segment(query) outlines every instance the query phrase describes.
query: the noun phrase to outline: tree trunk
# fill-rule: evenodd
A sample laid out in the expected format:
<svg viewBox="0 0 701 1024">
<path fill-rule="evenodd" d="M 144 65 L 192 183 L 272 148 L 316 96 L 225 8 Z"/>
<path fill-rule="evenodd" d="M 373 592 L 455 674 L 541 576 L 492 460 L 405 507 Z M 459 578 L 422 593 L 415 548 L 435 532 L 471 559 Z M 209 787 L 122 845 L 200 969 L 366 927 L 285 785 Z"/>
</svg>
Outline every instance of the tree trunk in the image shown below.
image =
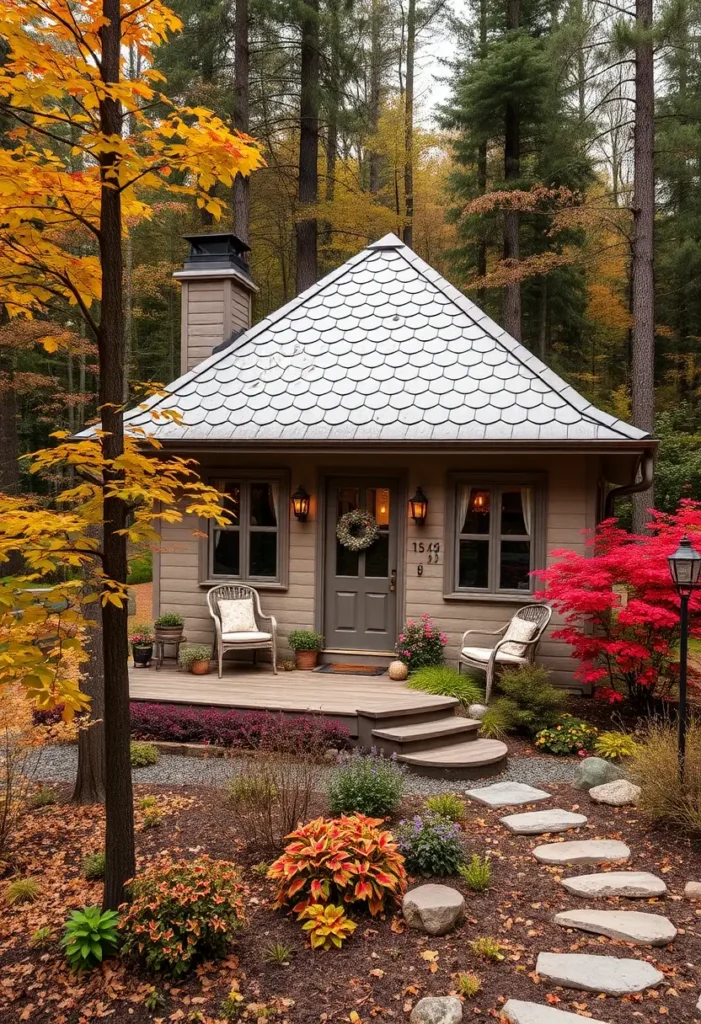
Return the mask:
<svg viewBox="0 0 701 1024">
<path fill-rule="evenodd" d="M 301 218 L 296 225 L 296 290 L 298 294 L 315 283 L 318 275 L 317 246 L 317 219 L 306 212 L 305 208 L 316 203 L 318 199 L 318 121 L 319 99 L 319 0 L 302 0 L 302 17 L 300 123 L 298 197 Z"/>
<path fill-rule="evenodd" d="M 102 638 L 102 606 L 98 601 L 84 607 L 86 618 L 94 623 L 88 630 L 88 645 L 89 659 L 81 681 L 81 690 L 91 698 L 89 726 L 80 729 L 78 739 L 78 765 L 76 779 L 71 801 L 79 805 L 102 804 L 105 800 L 104 709 L 104 654 Z M 98 526 L 89 528 L 88 534 L 102 543 L 102 530 Z M 90 586 L 90 580 L 86 578 L 86 584 Z"/>
<path fill-rule="evenodd" d="M 372 0 L 370 24 L 371 38 L 371 52 L 369 114 L 369 129 L 372 135 L 376 135 L 378 130 L 381 104 L 381 91 L 382 81 L 381 21 L 380 0 Z M 373 195 L 379 191 L 381 184 L 381 154 L 371 149 L 369 156 L 369 190 Z"/>
<path fill-rule="evenodd" d="M 127 602 L 120 608 L 109 602 L 103 608 L 106 835 L 105 844 L 106 859 L 103 904 L 104 909 L 116 909 L 124 898 L 124 884 L 135 872 L 133 801 L 129 748 L 130 734 L 127 623 Z M 124 369 L 123 274 L 121 223 L 121 193 L 107 184 L 112 180 L 116 154 L 109 151 L 100 155 L 101 188 L 100 203 L 101 320 L 97 338 L 100 368 L 99 398 L 104 436 L 101 441 L 104 458 L 109 462 L 121 456 L 124 450 L 122 402 Z M 107 579 L 126 584 L 127 573 L 126 506 L 122 499 L 105 494 L 103 502 L 104 537 L 103 550 L 103 568 Z M 120 0 L 102 0 L 102 12 L 105 22 L 100 29 L 102 48 L 101 77 L 106 84 L 119 83 L 121 41 Z M 105 96 L 99 103 L 100 129 L 103 136 L 120 136 L 122 128 L 120 105 L 114 100 Z M 105 485 L 122 478 L 122 474 L 108 467 L 104 472 Z"/>
<path fill-rule="evenodd" d="M 633 332 L 632 337 L 632 417 L 634 425 L 651 433 L 654 428 L 654 287 L 653 264 L 654 188 L 654 62 L 652 32 L 653 0 L 636 0 L 636 26 L 638 37 L 635 54 L 634 186 L 631 283 Z M 646 523 L 646 509 L 655 503 L 652 490 L 633 496 L 633 530 L 641 533 Z"/>
<path fill-rule="evenodd" d="M 413 144 L 414 110 L 414 72 L 416 28 L 416 0 L 408 0 L 406 58 L 405 95 L 405 149 L 404 160 L 405 222 L 403 232 L 403 241 L 409 248 L 413 246 L 414 189 Z"/>
<path fill-rule="evenodd" d="M 514 97 L 509 97 L 506 104 L 505 123 L 504 171 L 507 188 L 510 182 L 516 183 L 520 175 L 520 114 L 518 104 Z M 517 278 L 505 286 L 504 325 L 506 331 L 519 341 L 521 337 L 521 295 L 520 282 Z M 509 262 L 515 272 L 520 256 L 519 233 L 519 213 L 514 210 L 506 210 L 504 217 L 504 260 Z M 518 30 L 520 21 L 520 0 L 507 0 L 507 32 Z"/>
<path fill-rule="evenodd" d="M 477 185 L 479 194 L 484 195 L 487 190 L 487 160 L 488 156 L 487 139 L 478 143 L 477 166 Z M 479 15 L 479 26 L 480 42 L 479 53 L 480 59 L 485 59 L 487 51 L 487 0 L 480 0 Z M 483 233 L 485 229 L 480 226 L 477 250 L 477 273 L 480 280 L 487 276 L 487 240 Z M 477 292 L 478 305 L 483 308 L 486 301 L 485 287 L 480 287 Z"/>
<path fill-rule="evenodd" d="M 233 115 L 233 123 L 235 128 L 244 133 L 248 133 L 249 127 L 249 0 L 236 0 L 235 17 L 234 86 L 235 93 Z M 244 241 L 249 242 L 250 221 L 249 178 L 237 173 L 233 186 L 234 232 Z"/>
</svg>

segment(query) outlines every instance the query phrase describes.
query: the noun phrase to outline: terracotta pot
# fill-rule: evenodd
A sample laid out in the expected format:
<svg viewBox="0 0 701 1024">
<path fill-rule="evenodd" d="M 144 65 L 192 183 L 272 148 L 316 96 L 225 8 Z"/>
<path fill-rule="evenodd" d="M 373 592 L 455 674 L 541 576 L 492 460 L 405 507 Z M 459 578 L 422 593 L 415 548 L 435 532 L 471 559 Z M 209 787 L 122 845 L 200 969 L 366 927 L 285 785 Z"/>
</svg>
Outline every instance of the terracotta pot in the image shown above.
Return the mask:
<svg viewBox="0 0 701 1024">
<path fill-rule="evenodd" d="M 152 643 L 147 645 L 132 645 L 132 651 L 135 666 L 148 667 L 153 655 L 153 647 Z"/>
<path fill-rule="evenodd" d="M 311 670 L 316 667 L 318 659 L 318 651 L 314 650 L 300 650 L 295 652 L 295 660 L 296 668 L 302 670 Z"/>
<path fill-rule="evenodd" d="M 192 674 L 201 675 L 208 674 L 210 670 L 210 660 L 198 660 L 191 663 L 190 671 Z"/>
<path fill-rule="evenodd" d="M 406 680 L 408 675 L 408 667 L 402 662 L 397 660 L 389 664 L 388 673 L 390 679 L 397 681 Z"/>
<path fill-rule="evenodd" d="M 175 643 L 182 639 L 184 627 L 177 626 L 179 627 L 155 627 L 155 639 L 167 643 Z"/>
</svg>

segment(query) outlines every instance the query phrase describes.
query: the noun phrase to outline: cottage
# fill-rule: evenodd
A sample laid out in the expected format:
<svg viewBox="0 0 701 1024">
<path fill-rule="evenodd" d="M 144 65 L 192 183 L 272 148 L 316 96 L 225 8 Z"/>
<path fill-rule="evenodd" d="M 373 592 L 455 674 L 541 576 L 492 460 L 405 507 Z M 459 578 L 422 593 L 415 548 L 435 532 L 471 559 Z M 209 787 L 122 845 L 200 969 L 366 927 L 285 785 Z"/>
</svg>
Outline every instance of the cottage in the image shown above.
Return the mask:
<svg viewBox="0 0 701 1024">
<path fill-rule="evenodd" d="M 129 424 L 150 427 L 167 448 L 198 459 L 204 475 L 224 492 L 235 519 L 226 527 L 188 522 L 166 527 L 154 568 L 154 611 L 181 611 L 189 640 L 211 641 L 214 627 L 205 601 L 208 590 L 221 582 L 247 582 L 258 590 L 264 612 L 276 616 L 283 655 L 289 630 L 312 627 L 325 635 L 322 661 L 385 665 L 391 658 L 403 621 L 429 613 L 448 635 L 447 658 L 455 664 L 465 629 L 496 630 L 533 597 L 532 571 L 546 564 L 555 548 L 583 548 L 583 533 L 603 517 L 615 496 L 649 487 L 654 443 L 647 434 L 594 407 L 504 331 L 392 234 L 372 244 L 286 305 L 251 328 L 251 299 L 257 289 L 245 263 L 246 246 L 232 234 L 190 236 L 191 253 L 176 277 L 182 284 L 182 376 L 170 386 L 171 398 L 151 401 L 180 409 L 183 423 L 155 425 L 141 409 L 127 415 Z M 378 527 L 377 540 L 363 552 L 351 551 L 336 538 L 339 519 L 354 508 L 370 510 Z M 551 637 L 554 619 L 537 655 L 560 685 L 573 686 L 573 665 L 567 646 Z"/>
</svg>

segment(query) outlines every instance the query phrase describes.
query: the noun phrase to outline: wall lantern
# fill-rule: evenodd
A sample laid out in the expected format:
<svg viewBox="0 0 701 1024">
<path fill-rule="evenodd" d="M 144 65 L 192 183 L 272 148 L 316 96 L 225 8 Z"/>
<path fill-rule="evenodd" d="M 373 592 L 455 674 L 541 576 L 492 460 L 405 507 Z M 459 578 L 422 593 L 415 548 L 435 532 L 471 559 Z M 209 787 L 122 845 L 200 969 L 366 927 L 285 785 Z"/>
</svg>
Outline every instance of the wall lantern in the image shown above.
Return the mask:
<svg viewBox="0 0 701 1024">
<path fill-rule="evenodd" d="M 678 549 L 667 558 L 670 575 L 680 597 L 680 642 L 679 675 L 678 736 L 678 771 L 680 782 L 684 782 L 687 726 L 687 671 L 688 649 L 688 615 L 689 601 L 693 591 L 698 590 L 701 573 L 701 555 L 695 550 L 686 534 L 681 539 Z"/>
<path fill-rule="evenodd" d="M 427 514 L 428 501 L 421 488 L 417 486 L 416 494 L 410 500 L 409 505 L 411 517 L 417 525 L 424 524 Z"/>
<path fill-rule="evenodd" d="M 291 504 L 294 515 L 299 521 L 305 521 L 309 512 L 310 496 L 301 484 L 300 484 L 296 492 L 291 495 Z"/>
</svg>

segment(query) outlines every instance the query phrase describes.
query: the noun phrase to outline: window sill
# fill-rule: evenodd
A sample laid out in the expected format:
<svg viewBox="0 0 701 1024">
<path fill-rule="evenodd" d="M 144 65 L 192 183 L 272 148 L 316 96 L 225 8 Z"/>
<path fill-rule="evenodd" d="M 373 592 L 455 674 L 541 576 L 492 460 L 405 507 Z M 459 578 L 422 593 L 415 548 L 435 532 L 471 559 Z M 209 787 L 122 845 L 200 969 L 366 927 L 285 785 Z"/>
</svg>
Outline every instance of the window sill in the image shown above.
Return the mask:
<svg viewBox="0 0 701 1024">
<path fill-rule="evenodd" d="M 284 583 L 268 581 L 244 580 L 238 577 L 217 577 L 217 578 L 202 580 L 198 584 L 200 588 L 210 588 L 222 585 L 230 586 L 235 585 L 241 585 L 250 587 L 258 591 L 288 591 L 288 584 Z"/>
<path fill-rule="evenodd" d="M 518 594 L 470 593 L 463 592 L 452 592 L 443 594 L 443 599 L 447 601 L 474 602 L 512 604 L 518 604 L 522 605 L 535 602 L 534 594 L 530 592 L 525 592 Z"/>
</svg>

